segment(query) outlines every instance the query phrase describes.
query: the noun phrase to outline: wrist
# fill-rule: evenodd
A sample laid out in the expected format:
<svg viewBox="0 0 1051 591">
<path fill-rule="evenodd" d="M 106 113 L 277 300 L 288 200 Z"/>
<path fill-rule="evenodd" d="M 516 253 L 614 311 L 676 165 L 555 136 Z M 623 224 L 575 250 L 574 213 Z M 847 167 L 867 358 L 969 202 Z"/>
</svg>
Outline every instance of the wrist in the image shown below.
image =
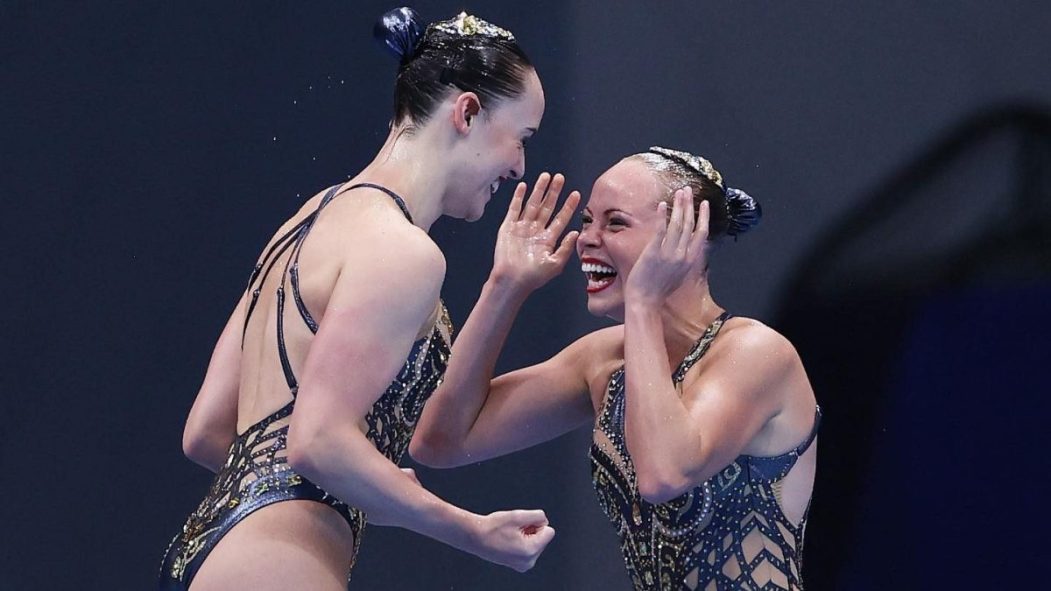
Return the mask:
<svg viewBox="0 0 1051 591">
<path fill-rule="evenodd" d="M 446 502 L 442 501 L 428 509 L 430 514 L 424 518 L 423 528 L 409 528 L 465 552 L 476 553 L 481 546 L 482 535 L 481 516 Z"/>
<path fill-rule="evenodd" d="M 637 290 L 627 289 L 625 292 L 625 311 L 635 309 L 641 311 L 659 309 L 664 303 L 665 297 L 662 295 L 646 293 Z"/>
<path fill-rule="evenodd" d="M 462 521 L 461 528 L 463 538 L 459 546 L 462 550 L 479 556 L 483 551 L 486 538 L 483 525 L 484 516 L 470 512 L 462 509 L 461 517 Z"/>
<path fill-rule="evenodd" d="M 625 299 L 625 313 L 624 320 L 625 324 L 637 325 L 642 324 L 662 323 L 662 318 L 660 310 L 662 301 L 658 300 L 647 300 L 643 299 L 629 300 Z"/>
<path fill-rule="evenodd" d="M 490 275 L 483 287 L 483 295 L 495 298 L 501 303 L 516 304 L 521 304 L 528 296 L 532 290 L 530 287 L 519 281 L 509 275 L 494 270 Z"/>
</svg>

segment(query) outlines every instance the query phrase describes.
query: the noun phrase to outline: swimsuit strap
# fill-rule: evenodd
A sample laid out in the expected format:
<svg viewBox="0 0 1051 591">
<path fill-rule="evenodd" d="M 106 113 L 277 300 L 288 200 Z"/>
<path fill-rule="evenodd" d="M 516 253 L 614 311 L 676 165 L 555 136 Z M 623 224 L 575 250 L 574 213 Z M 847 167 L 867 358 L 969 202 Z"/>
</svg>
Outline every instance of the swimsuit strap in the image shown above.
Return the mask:
<svg viewBox="0 0 1051 591">
<path fill-rule="evenodd" d="M 706 330 L 680 364 L 673 375 L 673 381 L 677 384 L 682 382 L 686 374 L 700 359 L 706 353 L 712 342 L 728 319 L 733 316 L 730 312 L 724 311 L 720 316 L 716 318 Z"/>
<path fill-rule="evenodd" d="M 402 211 L 408 221 L 412 224 L 412 218 L 404 201 L 400 196 L 383 186 L 371 183 L 359 183 L 351 186 L 339 185 L 331 187 L 326 193 L 315 210 L 277 239 L 254 269 L 250 278 L 248 288 L 251 298 L 245 317 L 242 333 L 242 347 L 250 318 L 256 307 L 262 285 L 282 255 L 291 248 L 292 252 L 285 263 L 280 284 L 277 289 L 277 316 L 276 321 L 278 351 L 283 373 L 291 393 L 295 397 L 298 390 L 298 383 L 290 362 L 284 336 L 284 312 L 286 297 L 286 284 L 290 279 L 293 299 L 303 320 L 312 333 L 318 332 L 318 324 L 308 310 L 301 297 L 299 275 L 299 257 L 305 240 L 324 207 L 343 192 L 359 188 L 370 188 L 378 190 L 390 196 Z"/>
<path fill-rule="evenodd" d="M 371 188 L 383 192 L 392 198 L 402 211 L 405 216 L 410 223 L 414 223 L 411 215 L 403 199 L 397 194 L 391 190 L 378 184 L 365 182 L 359 183 L 346 188 L 345 191 L 349 191 L 358 188 Z"/>
</svg>

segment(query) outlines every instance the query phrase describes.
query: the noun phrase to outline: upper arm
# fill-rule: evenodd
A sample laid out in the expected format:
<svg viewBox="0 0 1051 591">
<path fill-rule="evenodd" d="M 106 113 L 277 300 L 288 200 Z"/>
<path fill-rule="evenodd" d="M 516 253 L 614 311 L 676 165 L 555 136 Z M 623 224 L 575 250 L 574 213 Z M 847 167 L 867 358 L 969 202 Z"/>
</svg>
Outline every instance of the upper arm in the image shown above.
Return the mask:
<svg viewBox="0 0 1051 591">
<path fill-rule="evenodd" d="M 224 454 L 236 435 L 237 409 L 240 377 L 241 341 L 241 327 L 244 316 L 246 296 L 242 296 L 221 333 L 213 351 L 203 382 L 188 416 L 183 435 L 183 448 L 186 455 L 199 464 L 214 464 L 216 454 Z"/>
<path fill-rule="evenodd" d="M 698 459 L 688 470 L 691 482 L 700 482 L 706 480 L 741 455 L 769 421 L 782 410 L 787 379 L 799 364 L 798 356 L 790 343 L 775 331 L 757 323 L 752 326 L 740 327 L 740 332 L 727 341 L 708 366 L 685 388 L 683 399 L 691 420 L 700 436 L 701 448 Z"/>
<path fill-rule="evenodd" d="M 302 443 L 330 429 L 339 429 L 360 423 L 400 370 L 422 325 L 435 309 L 444 275 L 444 260 L 436 246 L 416 228 L 396 228 L 386 232 L 362 231 L 357 238 L 360 248 L 350 248 L 305 359 L 290 430 L 290 439 Z"/>
<path fill-rule="evenodd" d="M 546 361 L 502 375 L 492 380 L 488 397 L 464 444 L 464 455 L 471 461 L 479 461 L 519 450 L 549 440 L 591 421 L 594 415 L 586 369 L 595 365 L 594 334 L 579 339 Z"/>
</svg>

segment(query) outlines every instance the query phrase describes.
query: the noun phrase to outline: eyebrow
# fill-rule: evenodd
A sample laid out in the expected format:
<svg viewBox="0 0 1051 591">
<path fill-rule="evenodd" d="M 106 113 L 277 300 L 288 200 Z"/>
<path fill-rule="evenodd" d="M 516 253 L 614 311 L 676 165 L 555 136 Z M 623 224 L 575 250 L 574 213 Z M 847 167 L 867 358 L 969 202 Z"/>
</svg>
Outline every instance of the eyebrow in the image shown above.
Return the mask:
<svg viewBox="0 0 1051 591">
<path fill-rule="evenodd" d="M 629 212 L 616 208 L 607 208 L 602 214 L 607 216 L 611 213 L 621 213 L 631 217 L 631 215 Z M 586 207 L 581 211 L 584 213 L 591 213 L 590 208 Z"/>
</svg>

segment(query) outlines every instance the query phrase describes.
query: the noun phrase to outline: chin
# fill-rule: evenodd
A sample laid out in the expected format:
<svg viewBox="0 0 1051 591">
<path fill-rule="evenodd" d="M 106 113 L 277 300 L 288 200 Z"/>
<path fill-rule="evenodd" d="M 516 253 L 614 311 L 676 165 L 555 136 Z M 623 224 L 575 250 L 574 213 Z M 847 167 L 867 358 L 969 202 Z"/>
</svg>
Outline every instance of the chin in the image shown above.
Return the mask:
<svg viewBox="0 0 1051 591">
<path fill-rule="evenodd" d="M 623 306 L 617 302 L 610 301 L 609 299 L 588 294 L 587 307 L 590 314 L 598 318 L 606 317 L 621 322 L 623 321 Z"/>
<path fill-rule="evenodd" d="M 483 205 L 473 210 L 468 212 L 464 217 L 465 221 L 470 222 L 474 222 L 480 220 L 483 216 L 485 212 L 485 208 L 484 203 Z"/>
<path fill-rule="evenodd" d="M 484 195 L 477 203 L 477 204 L 465 217 L 466 221 L 473 222 L 483 218 L 487 205 L 492 197 L 492 195 L 487 188 Z"/>
</svg>

